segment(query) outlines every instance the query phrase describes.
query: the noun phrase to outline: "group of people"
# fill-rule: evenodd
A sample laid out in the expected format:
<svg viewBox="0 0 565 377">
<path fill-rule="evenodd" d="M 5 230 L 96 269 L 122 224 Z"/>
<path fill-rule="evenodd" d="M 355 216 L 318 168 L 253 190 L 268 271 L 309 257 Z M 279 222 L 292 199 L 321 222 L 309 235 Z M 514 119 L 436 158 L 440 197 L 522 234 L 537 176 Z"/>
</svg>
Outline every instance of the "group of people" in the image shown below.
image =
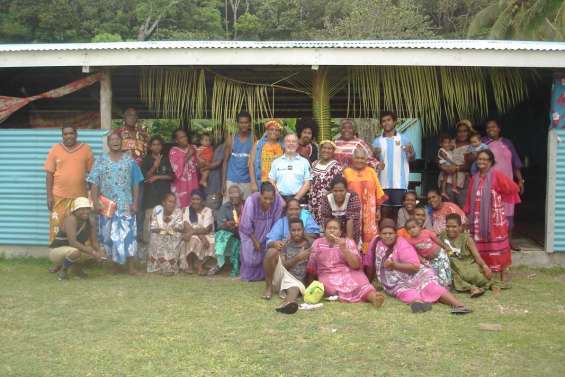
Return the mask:
<svg viewBox="0 0 565 377">
<path fill-rule="evenodd" d="M 256 141 L 251 130 L 252 118 L 246 111 L 237 115 L 238 131 L 214 148 L 209 135 L 201 135 L 199 146 L 193 145 L 187 131 L 181 128 L 173 132 L 174 145 L 168 151 L 161 136 L 149 136 L 139 127 L 136 110 L 128 109 L 124 115 L 124 126 L 107 136 L 108 151 L 94 160 L 89 146 L 78 142 L 74 127 L 63 127 L 63 142 L 52 147 L 46 161 L 48 206 L 51 213 L 50 256 L 59 279 L 66 279 L 71 270 L 83 278 L 82 263 L 85 259 L 111 260 L 116 269 L 126 265 L 129 274 L 138 274 L 139 242 L 146 244 L 147 253 L 143 258 L 148 272 L 172 275 L 181 272 L 212 276 L 220 273 L 229 259 L 232 275 L 246 281 L 265 281 L 264 300 L 278 294 L 283 300 L 277 311 L 294 314 L 298 309 L 297 299 L 314 279 L 323 284 L 325 295 L 346 302 L 366 301 L 379 308 L 386 297 L 372 285 L 375 279 L 385 292 L 410 305 L 414 312 L 428 311 L 435 301 L 450 305 L 455 315 L 471 312 L 451 293 L 451 289 L 478 297 L 487 290 L 510 287 L 507 270 L 511 263 L 510 235 L 514 204 L 519 203 L 523 185 L 520 160 L 510 141 L 501 137 L 500 125 L 489 120 L 483 149 L 469 143 L 475 132 L 466 120 L 457 124 L 457 138 L 441 145 L 438 160 L 441 171 L 440 188 L 427 191 L 427 207 L 420 203 L 416 192 L 408 191 L 410 162 L 416 155 L 411 142 L 396 129 L 396 114 L 387 111 L 379 117 L 383 132 L 370 144 L 358 137 L 352 119 L 342 119 L 338 138 L 315 143 L 317 128 L 312 120 L 299 120 L 295 133 L 288 133 L 282 138 L 283 123 L 275 118 L 266 122 L 264 134 Z"/>
</svg>

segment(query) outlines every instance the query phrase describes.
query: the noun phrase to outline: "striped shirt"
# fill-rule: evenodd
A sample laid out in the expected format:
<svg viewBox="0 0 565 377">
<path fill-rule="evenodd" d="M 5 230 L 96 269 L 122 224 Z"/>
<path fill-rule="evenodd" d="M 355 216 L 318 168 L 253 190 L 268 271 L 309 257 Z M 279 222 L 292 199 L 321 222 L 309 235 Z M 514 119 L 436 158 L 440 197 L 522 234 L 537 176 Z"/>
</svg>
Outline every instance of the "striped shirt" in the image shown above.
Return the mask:
<svg viewBox="0 0 565 377">
<path fill-rule="evenodd" d="M 391 137 L 386 137 L 382 135 L 378 137 L 373 141 L 372 146 L 380 149 L 380 153 L 378 157 L 380 161 L 384 162 L 385 166 L 383 170 L 379 172 L 379 179 L 383 189 L 407 189 L 409 181 L 409 156 L 405 149 L 406 146 L 411 144 L 407 137 L 402 134 L 397 133 Z"/>
</svg>

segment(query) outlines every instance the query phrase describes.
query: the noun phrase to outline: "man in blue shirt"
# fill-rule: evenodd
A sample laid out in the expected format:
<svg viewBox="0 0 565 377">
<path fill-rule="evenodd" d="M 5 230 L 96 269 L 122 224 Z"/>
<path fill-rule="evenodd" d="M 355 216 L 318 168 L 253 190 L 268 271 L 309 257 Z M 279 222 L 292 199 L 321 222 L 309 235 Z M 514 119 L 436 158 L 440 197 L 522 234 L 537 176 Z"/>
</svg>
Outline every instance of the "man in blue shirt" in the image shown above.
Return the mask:
<svg viewBox="0 0 565 377">
<path fill-rule="evenodd" d="M 310 172 L 310 165 L 308 161 L 297 153 L 298 141 L 296 134 L 287 134 L 284 140 L 285 153 L 273 161 L 268 177 L 270 182 L 276 187 L 281 196 L 287 200 L 293 198 L 300 201 L 304 199 L 310 188 L 312 178 Z"/>
<path fill-rule="evenodd" d="M 291 199 L 287 202 L 286 211 L 286 215 L 275 222 L 275 223 L 270 231 L 267 235 L 267 248 L 275 248 L 279 250 L 283 247 L 289 237 L 290 232 L 289 227 L 289 221 L 295 219 L 301 219 L 304 226 L 305 237 L 312 241 L 317 238 L 320 233 L 320 228 L 310 212 L 304 209 L 301 209 L 299 202 L 295 199 Z"/>
</svg>

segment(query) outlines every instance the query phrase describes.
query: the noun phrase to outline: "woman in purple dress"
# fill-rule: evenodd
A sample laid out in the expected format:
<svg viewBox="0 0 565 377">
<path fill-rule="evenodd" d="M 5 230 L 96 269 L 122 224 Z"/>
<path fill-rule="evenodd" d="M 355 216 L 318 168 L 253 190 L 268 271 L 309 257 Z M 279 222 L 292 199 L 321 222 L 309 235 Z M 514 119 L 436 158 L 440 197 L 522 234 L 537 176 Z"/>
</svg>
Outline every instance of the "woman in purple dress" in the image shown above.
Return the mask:
<svg viewBox="0 0 565 377">
<path fill-rule="evenodd" d="M 262 184 L 260 192 L 252 194 L 246 201 L 242 213 L 239 227 L 239 231 L 241 242 L 241 249 L 240 258 L 241 262 L 240 275 L 241 280 L 248 281 L 255 281 L 264 280 L 263 262 L 266 251 L 266 237 L 275 222 L 282 216 L 283 206 L 283 199 L 277 194 L 273 185 L 268 182 Z"/>
</svg>

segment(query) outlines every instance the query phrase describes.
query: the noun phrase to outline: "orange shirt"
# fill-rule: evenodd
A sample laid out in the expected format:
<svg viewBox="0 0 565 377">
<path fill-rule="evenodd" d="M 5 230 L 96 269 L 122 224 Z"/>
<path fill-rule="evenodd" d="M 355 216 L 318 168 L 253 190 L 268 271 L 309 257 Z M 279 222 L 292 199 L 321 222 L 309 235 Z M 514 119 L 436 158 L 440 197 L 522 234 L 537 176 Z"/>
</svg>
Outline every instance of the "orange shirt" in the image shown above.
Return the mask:
<svg viewBox="0 0 565 377">
<path fill-rule="evenodd" d="M 268 181 L 268 176 L 271 168 L 272 162 L 283 154 L 283 149 L 279 143 L 270 143 L 265 143 L 261 152 L 261 181 L 264 182 Z"/>
<path fill-rule="evenodd" d="M 94 159 L 92 151 L 89 145 L 85 144 L 79 144 L 71 151 L 67 150 L 62 144 L 56 144 L 51 149 L 44 164 L 44 170 L 54 174 L 53 193 L 57 197 L 73 199 L 78 197 L 87 195 L 86 184 L 86 176 L 92 167 Z"/>
</svg>

